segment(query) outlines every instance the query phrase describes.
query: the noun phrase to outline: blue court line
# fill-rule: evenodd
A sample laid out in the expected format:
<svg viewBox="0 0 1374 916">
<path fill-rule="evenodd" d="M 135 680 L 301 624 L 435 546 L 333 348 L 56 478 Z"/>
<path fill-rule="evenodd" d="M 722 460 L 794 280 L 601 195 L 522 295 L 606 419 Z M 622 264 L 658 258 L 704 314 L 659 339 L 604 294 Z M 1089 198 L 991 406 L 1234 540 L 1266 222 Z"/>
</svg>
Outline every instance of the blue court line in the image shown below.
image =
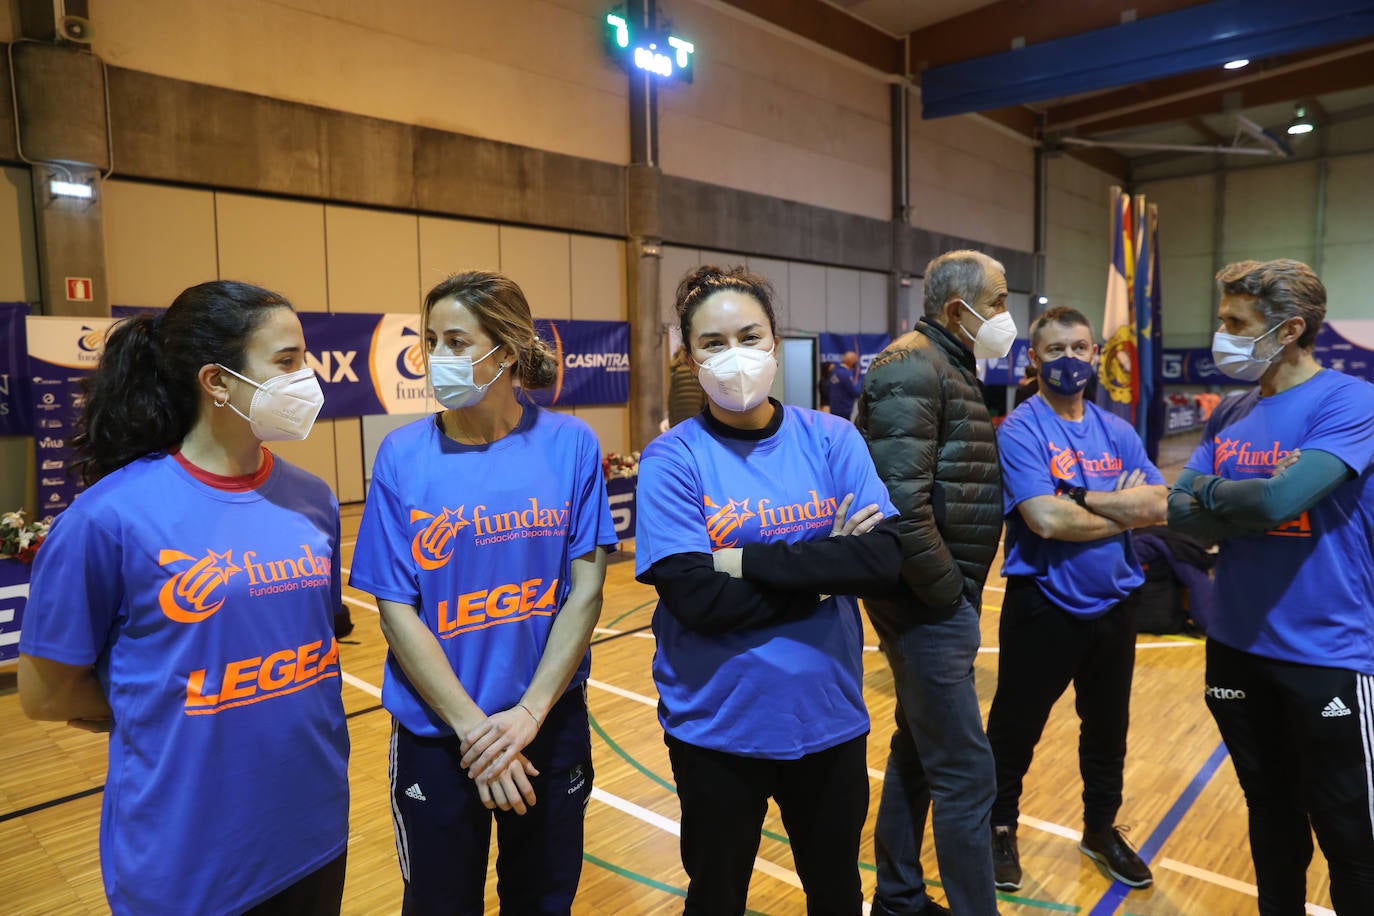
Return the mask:
<svg viewBox="0 0 1374 916">
<path fill-rule="evenodd" d="M 1143 861 L 1150 863 L 1196 800 L 1227 756 L 1226 746 L 1222 742 L 1213 752 L 1146 841 L 1137 852 Z M 1087 916 L 1112 916 L 1120 906 L 1132 888 L 1115 880 Z"/>
</svg>

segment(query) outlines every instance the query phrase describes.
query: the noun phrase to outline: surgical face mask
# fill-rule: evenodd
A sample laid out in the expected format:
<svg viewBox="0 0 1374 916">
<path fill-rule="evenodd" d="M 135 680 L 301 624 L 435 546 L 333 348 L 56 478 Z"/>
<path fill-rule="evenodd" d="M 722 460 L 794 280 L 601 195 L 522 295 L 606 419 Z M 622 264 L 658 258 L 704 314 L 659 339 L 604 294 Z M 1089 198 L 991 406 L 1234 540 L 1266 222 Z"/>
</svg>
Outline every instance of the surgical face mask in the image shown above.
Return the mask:
<svg viewBox="0 0 1374 916">
<path fill-rule="evenodd" d="M 990 318 L 984 318 L 963 300 L 957 300 L 983 324 L 976 335 L 969 335 L 960 323 L 960 328 L 973 342 L 973 353 L 976 358 L 985 359 L 1001 359 L 1009 353 L 1017 333 L 1016 323 L 1008 311 L 1002 311 Z"/>
<path fill-rule="evenodd" d="M 253 435 L 261 441 L 303 440 L 307 437 L 323 405 L 324 395 L 314 370 L 308 367 L 289 373 L 270 378 L 260 383 L 246 377 L 218 363 L 220 369 L 257 388 L 246 416 L 230 403 L 230 409 L 249 422 Z"/>
<path fill-rule="evenodd" d="M 751 348 L 733 347 L 712 356 L 699 366 L 698 380 L 706 394 L 718 406 L 727 410 L 741 412 L 750 410 L 764 402 L 772 385 L 778 366 L 771 348 L 767 351 Z"/>
<path fill-rule="evenodd" d="M 1277 348 L 1266 358 L 1259 358 L 1254 355 L 1255 345 L 1262 339 L 1278 329 L 1281 324 L 1256 337 L 1233 335 L 1218 331 L 1214 335 L 1212 346 L 1213 361 L 1217 369 L 1228 376 L 1242 381 L 1253 382 L 1260 378 L 1282 351 L 1282 347 Z"/>
<path fill-rule="evenodd" d="M 499 349 L 498 345 L 476 360 L 469 356 L 431 355 L 429 362 L 430 381 L 437 400 L 446 408 L 457 409 L 473 405 L 481 401 L 487 390 L 505 370 L 504 362 L 489 382 L 484 385 L 477 385 L 474 380 L 473 367 Z"/>
<path fill-rule="evenodd" d="M 1071 396 L 1083 390 L 1094 371 L 1092 363 L 1067 354 L 1054 360 L 1041 362 L 1038 375 L 1041 384 L 1053 391 L 1062 395 Z"/>
</svg>

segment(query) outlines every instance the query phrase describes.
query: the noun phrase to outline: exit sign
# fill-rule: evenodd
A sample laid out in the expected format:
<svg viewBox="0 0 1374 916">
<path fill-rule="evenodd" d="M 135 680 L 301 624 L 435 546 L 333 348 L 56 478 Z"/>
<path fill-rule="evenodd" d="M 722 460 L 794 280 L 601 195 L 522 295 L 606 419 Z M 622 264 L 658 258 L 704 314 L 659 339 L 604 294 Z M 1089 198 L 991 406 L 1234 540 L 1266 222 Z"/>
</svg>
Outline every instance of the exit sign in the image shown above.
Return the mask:
<svg viewBox="0 0 1374 916">
<path fill-rule="evenodd" d="M 664 31 L 654 31 L 633 26 L 618 10 L 606 15 L 608 49 L 613 57 L 628 72 L 642 71 L 666 80 L 691 83 L 693 79 L 693 57 L 696 49 L 694 43 Z"/>
</svg>

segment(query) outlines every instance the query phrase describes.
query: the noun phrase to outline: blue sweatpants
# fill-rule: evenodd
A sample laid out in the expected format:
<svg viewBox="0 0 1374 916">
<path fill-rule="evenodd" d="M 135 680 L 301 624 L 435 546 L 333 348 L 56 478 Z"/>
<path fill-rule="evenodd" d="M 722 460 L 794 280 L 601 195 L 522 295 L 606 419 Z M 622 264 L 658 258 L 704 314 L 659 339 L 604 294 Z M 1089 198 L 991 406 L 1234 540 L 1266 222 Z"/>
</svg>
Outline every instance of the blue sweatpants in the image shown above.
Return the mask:
<svg viewBox="0 0 1374 916">
<path fill-rule="evenodd" d="M 541 773 L 531 780 L 537 802 L 523 815 L 484 808 L 474 784 L 460 767 L 461 754 L 457 737 L 421 737 L 394 722 L 390 748 L 390 782 L 396 843 L 405 889 L 402 916 L 480 916 L 485 908 L 483 899 L 492 822 L 497 829 L 497 888 L 502 913 L 541 916 L 569 913 L 581 874 L 585 807 L 590 797 L 593 781 L 585 685 L 571 689 L 552 707 L 536 738 L 523 752 Z"/>
</svg>

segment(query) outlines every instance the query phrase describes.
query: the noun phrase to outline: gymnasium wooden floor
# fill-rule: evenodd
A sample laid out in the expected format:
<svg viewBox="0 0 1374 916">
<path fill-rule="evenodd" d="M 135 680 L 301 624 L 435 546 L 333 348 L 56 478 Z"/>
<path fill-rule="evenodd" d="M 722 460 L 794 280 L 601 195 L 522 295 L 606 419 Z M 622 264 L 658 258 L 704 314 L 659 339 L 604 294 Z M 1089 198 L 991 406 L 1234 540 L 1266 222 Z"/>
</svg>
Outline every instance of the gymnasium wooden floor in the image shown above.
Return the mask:
<svg viewBox="0 0 1374 916">
<path fill-rule="evenodd" d="M 1059 913 L 1218 916 L 1256 912 L 1244 801 L 1203 700 L 1203 643 L 1187 638 L 1141 636 L 1138 645 L 1122 824 L 1154 869 L 1155 885 L 1127 893 L 1076 849 L 1081 809 L 1072 690 L 1056 705 L 1026 782 L 1019 836 L 1026 884 L 1015 894 L 1000 894 L 1002 914 Z M 633 580 L 633 556 L 625 550 L 609 566 L 603 614 L 594 644 L 591 690 L 595 790 L 588 811 L 583 875 L 574 914 L 680 914 L 687 880 L 679 861 L 676 834 L 679 810 L 655 709 L 656 697 L 651 677 L 653 592 Z M 97 855 L 97 831 L 105 764 L 105 739 L 55 723 L 33 723 L 21 716 L 12 673 L 0 674 L 0 914 L 106 914 Z M 350 719 L 352 808 L 345 914 L 398 913 L 401 891 L 389 813 L 386 754 L 391 719 L 378 706 L 384 649 L 371 596 L 345 589 L 357 628 L 342 644 L 343 696 Z M 868 743 L 872 801 L 859 864 L 867 896 L 874 887 L 872 828 L 879 798 L 893 707 L 891 675 L 869 629 L 865 657 L 865 693 L 874 724 Z M 777 916 L 806 912 L 777 809 L 770 808 L 751 888 L 749 912 Z M 1002 582 L 994 576 L 986 593 L 977 681 L 985 717 L 995 689 Z M 1319 851 L 1309 874 L 1308 913 L 1331 914 L 1325 864 Z M 937 900 L 943 900 L 932 840 L 927 832 L 924 866 Z M 345 562 L 350 559 L 361 507 L 344 508 Z M 489 871 L 488 914 L 495 914 L 494 871 Z"/>
</svg>

